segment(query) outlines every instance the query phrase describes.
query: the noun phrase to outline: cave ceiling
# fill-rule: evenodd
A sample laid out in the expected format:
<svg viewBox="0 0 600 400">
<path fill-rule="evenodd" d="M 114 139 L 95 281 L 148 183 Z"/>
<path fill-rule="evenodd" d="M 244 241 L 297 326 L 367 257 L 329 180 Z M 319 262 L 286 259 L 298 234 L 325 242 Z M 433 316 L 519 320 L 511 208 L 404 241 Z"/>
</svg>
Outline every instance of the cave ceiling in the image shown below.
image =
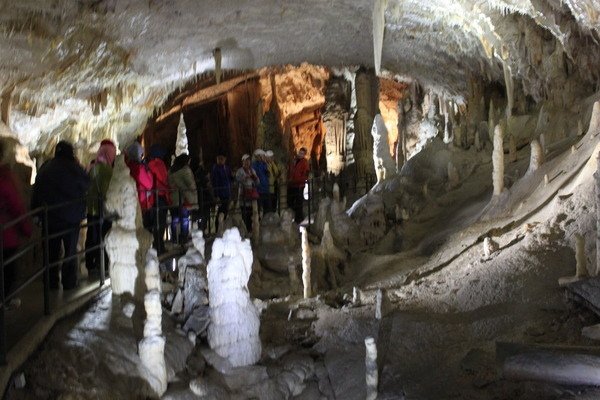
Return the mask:
<svg viewBox="0 0 600 400">
<path fill-rule="evenodd" d="M 525 80 L 528 91 L 542 97 L 545 85 L 552 80 L 552 69 L 544 64 L 543 54 L 552 54 L 586 70 L 599 70 L 598 55 L 600 0 L 461 0 L 305 0 L 299 1 L 267 0 L 238 1 L 216 0 L 0 0 L 0 85 L 3 101 L 10 99 L 10 127 L 31 150 L 40 149 L 58 137 L 89 143 L 105 135 L 122 140 L 140 132 L 147 120 L 173 91 L 198 76 L 214 69 L 213 49 L 221 48 L 223 69 L 247 70 L 276 65 L 308 63 L 333 67 L 363 65 L 370 68 L 374 66 L 374 3 L 381 4 L 384 10 L 384 34 L 381 53 L 381 68 L 386 74 L 417 80 L 423 85 L 451 96 L 466 96 L 469 80 L 503 81 L 503 65 L 516 80 Z M 586 72 L 584 82 L 597 82 L 597 72 Z"/>
</svg>

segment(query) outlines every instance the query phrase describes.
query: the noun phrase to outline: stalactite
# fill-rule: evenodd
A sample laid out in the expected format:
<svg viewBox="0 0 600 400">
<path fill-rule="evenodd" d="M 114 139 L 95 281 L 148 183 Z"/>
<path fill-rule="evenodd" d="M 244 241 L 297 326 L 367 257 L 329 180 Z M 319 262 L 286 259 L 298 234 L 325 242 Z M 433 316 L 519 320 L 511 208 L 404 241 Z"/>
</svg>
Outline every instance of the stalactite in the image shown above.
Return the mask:
<svg viewBox="0 0 600 400">
<path fill-rule="evenodd" d="M 372 14 L 373 28 L 373 38 L 374 60 L 375 74 L 380 75 L 383 46 L 383 42 L 385 30 L 385 12 L 388 0 L 375 0 Z"/>
<path fill-rule="evenodd" d="M 504 161 L 503 138 L 504 133 L 501 125 L 496 125 L 494 133 L 493 152 L 492 156 L 493 170 L 493 179 L 494 195 L 500 195 L 504 188 Z"/>
</svg>

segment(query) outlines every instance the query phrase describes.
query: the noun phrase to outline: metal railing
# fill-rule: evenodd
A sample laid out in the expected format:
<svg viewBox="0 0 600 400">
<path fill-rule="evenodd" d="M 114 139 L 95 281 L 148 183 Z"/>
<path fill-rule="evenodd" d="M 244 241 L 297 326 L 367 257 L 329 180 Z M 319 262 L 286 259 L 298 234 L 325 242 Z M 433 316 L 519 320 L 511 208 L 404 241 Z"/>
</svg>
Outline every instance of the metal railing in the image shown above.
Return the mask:
<svg viewBox="0 0 600 400">
<path fill-rule="evenodd" d="M 78 260 L 89 252 L 100 250 L 100 269 L 99 286 L 103 287 L 105 280 L 105 253 L 104 238 L 102 233 L 99 238 L 99 244 L 76 251 L 71 255 L 52 262 L 50 260 L 50 241 L 69 233 L 73 233 L 83 228 L 92 228 L 97 225 L 100 230 L 104 221 L 103 201 L 99 198 L 99 219 L 91 223 L 86 222 L 75 227 L 49 233 L 49 212 L 58 210 L 67 207 L 86 203 L 87 197 L 85 197 L 49 206 L 45 205 L 34 209 L 10 221 L 0 224 L 0 364 L 5 366 L 7 352 L 5 307 L 22 292 L 39 278 L 43 278 L 43 293 L 44 315 L 50 315 L 51 311 L 50 294 L 50 270 L 72 260 Z M 36 269 L 34 264 L 34 272 L 25 278 L 24 282 L 12 289 L 10 293 L 5 293 L 5 268 L 12 263 L 11 268 L 16 268 L 17 262 L 41 246 L 42 253 L 42 267 Z M 25 221 L 33 224 L 34 219 L 38 221 L 38 227 L 41 231 L 41 235 L 32 234 L 30 238 L 24 243 L 19 248 L 12 256 L 5 258 L 3 238 L 5 231 Z M 79 270 L 79 262 L 76 269 Z"/>
</svg>

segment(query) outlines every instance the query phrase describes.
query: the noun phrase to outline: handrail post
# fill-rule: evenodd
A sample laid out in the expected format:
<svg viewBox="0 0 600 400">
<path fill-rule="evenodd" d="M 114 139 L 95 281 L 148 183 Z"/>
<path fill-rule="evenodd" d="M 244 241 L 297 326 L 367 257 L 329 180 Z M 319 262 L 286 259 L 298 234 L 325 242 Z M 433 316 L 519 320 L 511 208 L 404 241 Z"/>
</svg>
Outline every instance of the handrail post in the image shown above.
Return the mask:
<svg viewBox="0 0 600 400">
<path fill-rule="evenodd" d="M 102 287 L 105 281 L 105 249 L 103 229 L 104 223 L 104 206 L 102 196 L 98 196 L 99 221 L 98 231 L 100 235 L 100 241 L 99 245 L 100 245 L 99 251 L 100 255 L 100 281 L 99 286 Z"/>
<path fill-rule="evenodd" d="M 4 246 L 3 239 L 4 229 L 1 223 L 0 226 L 0 298 L 1 302 L 0 311 L 0 365 L 6 365 L 6 329 L 4 309 L 5 307 L 4 278 Z"/>
<path fill-rule="evenodd" d="M 48 216 L 48 206 L 44 204 L 42 221 L 43 237 L 42 246 L 43 244 L 43 262 L 44 272 L 43 276 L 44 296 L 44 315 L 50 315 L 50 281 L 49 258 L 49 249 Z"/>
</svg>

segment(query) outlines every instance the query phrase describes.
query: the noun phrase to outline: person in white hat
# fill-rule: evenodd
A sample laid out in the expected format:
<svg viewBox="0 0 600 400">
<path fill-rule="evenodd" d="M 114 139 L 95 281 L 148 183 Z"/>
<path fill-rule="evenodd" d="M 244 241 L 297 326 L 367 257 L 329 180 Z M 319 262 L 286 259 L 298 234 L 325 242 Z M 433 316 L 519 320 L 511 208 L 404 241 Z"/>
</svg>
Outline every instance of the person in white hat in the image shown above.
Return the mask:
<svg viewBox="0 0 600 400">
<path fill-rule="evenodd" d="M 254 160 L 252 166 L 258 177 L 260 182 L 258 186 L 258 190 L 260 197 L 258 205 L 260 210 L 264 212 L 270 211 L 270 201 L 269 180 L 269 176 L 267 164 L 265 161 L 265 152 L 261 149 L 256 149 L 254 152 Z"/>
<path fill-rule="evenodd" d="M 281 170 L 277 163 L 274 159 L 274 154 L 272 150 L 267 150 L 265 154 L 266 161 L 269 175 L 269 204 L 270 208 L 269 211 L 276 212 L 277 208 L 278 201 L 279 185 L 279 181 L 281 177 Z"/>
<path fill-rule="evenodd" d="M 260 182 L 255 170 L 251 166 L 251 159 L 249 154 L 244 154 L 242 157 L 242 166 L 237 170 L 235 178 L 240 187 L 240 195 L 239 202 L 243 219 L 247 229 L 251 232 L 252 226 L 252 202 L 259 199 L 259 193 L 257 188 Z"/>
</svg>

